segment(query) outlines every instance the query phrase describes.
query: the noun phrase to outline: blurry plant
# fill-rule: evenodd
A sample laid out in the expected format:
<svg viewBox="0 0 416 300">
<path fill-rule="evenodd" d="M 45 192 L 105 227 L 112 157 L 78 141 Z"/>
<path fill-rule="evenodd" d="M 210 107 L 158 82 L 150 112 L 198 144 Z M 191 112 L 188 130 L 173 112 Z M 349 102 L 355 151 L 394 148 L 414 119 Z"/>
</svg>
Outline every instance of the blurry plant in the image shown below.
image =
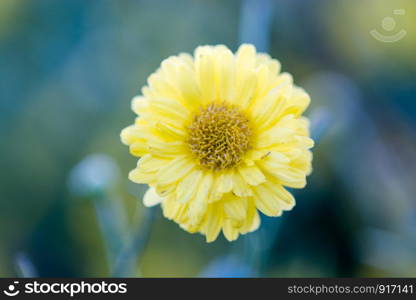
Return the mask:
<svg viewBox="0 0 416 300">
<path fill-rule="evenodd" d="M 112 188 L 118 179 L 120 174 L 117 164 L 113 160 L 112 158 L 104 154 L 92 154 L 86 157 L 71 170 L 68 181 L 68 186 L 70 190 L 74 195 L 83 197 L 87 196 L 100 196 Z"/>
<path fill-rule="evenodd" d="M 129 277 L 136 276 L 138 272 L 136 269 L 137 263 L 142 256 L 149 239 L 154 221 L 155 215 L 155 208 L 150 208 L 145 211 L 145 214 L 140 224 L 133 224 L 132 229 L 128 236 L 124 245 L 120 250 L 115 260 L 114 265 L 112 272 L 112 276 L 117 277 Z M 138 220 L 137 216 L 138 212 L 136 212 L 135 220 Z"/>
<path fill-rule="evenodd" d="M 230 277 L 234 278 L 253 277 L 255 273 L 251 266 L 246 261 L 242 260 L 239 256 L 233 255 L 226 255 L 217 258 L 210 262 L 201 273 L 200 276 L 210 278 L 217 277 L 226 278 Z"/>
<path fill-rule="evenodd" d="M 364 96 L 359 88 L 353 80 L 341 74 L 332 72 L 321 72 L 313 76 L 306 84 L 314 97 L 321 100 L 321 105 L 326 106 L 337 118 L 327 135 L 325 158 L 357 207 L 363 229 L 357 236 L 361 262 L 396 276 L 408 276 L 416 267 L 414 266 L 416 242 L 410 233 L 414 231 L 414 215 L 413 186 L 406 181 L 411 177 L 411 170 L 400 166 L 400 157 L 393 149 L 393 145 L 388 143 L 385 136 L 386 124 L 378 124 L 365 105 Z M 397 257 L 391 263 L 384 261 L 387 256 Z M 413 267 L 411 270 L 404 268 L 406 264 Z M 354 162 L 356 166 L 352 168 L 350 162 Z M 354 143 L 349 142 L 353 135 Z"/>
<path fill-rule="evenodd" d="M 416 245 L 415 240 L 408 236 L 402 232 L 394 232 L 372 227 L 370 227 L 361 232 L 359 238 L 362 254 L 362 262 L 379 270 L 382 270 L 388 274 L 391 274 L 395 276 L 407 276 L 411 277 L 415 275 L 416 271 Z M 390 259 L 393 255 L 395 259 Z"/>
<path fill-rule="evenodd" d="M 17 274 L 21 277 L 25 278 L 36 277 L 38 276 L 38 274 L 35 267 L 29 258 L 25 253 L 21 252 L 17 254 L 15 258 L 15 262 L 17 269 Z"/>
<path fill-rule="evenodd" d="M 241 2 L 240 22 L 239 31 L 240 39 L 240 43 L 250 43 L 256 46 L 257 50 L 263 52 L 269 52 L 270 41 L 271 25 L 273 18 L 275 6 L 274 0 L 245 0 Z"/>
<path fill-rule="evenodd" d="M 91 154 L 78 163 L 71 171 L 68 180 L 68 186 L 70 191 L 76 196 L 91 199 L 94 205 L 97 219 L 107 251 L 108 263 L 112 270 L 113 264 L 122 248 L 124 238 L 126 234 L 127 218 L 121 202 L 111 192 L 119 178 L 120 172 L 117 165 L 111 157 L 105 154 Z"/>
</svg>

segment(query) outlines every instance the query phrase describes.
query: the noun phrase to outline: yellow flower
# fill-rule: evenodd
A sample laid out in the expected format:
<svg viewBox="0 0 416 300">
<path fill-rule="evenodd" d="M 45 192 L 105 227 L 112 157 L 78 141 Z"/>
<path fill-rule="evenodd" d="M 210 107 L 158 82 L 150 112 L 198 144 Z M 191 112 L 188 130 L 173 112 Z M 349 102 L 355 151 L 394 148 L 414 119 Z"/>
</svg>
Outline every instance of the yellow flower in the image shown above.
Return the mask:
<svg viewBox="0 0 416 300">
<path fill-rule="evenodd" d="M 221 230 L 230 242 L 240 235 L 256 230 L 260 224 L 259 211 L 268 216 L 280 216 L 284 210 L 290 210 L 295 204 L 295 198 L 284 187 L 303 188 L 307 182 L 305 178 L 311 171 L 312 154 L 309 150 L 313 145 L 308 129 L 308 120 L 301 116 L 311 100 L 306 92 L 293 84 L 292 75 L 280 72 L 280 63 L 266 54 L 256 53 L 254 46 L 245 44 L 241 46 L 235 55 L 225 46 L 203 46 L 196 49 L 193 57 L 187 54 L 170 57 L 162 62 L 160 68 L 148 78 L 148 84 L 142 90 L 142 96 L 135 97 L 132 102 L 132 109 L 139 116 L 132 125 L 124 129 L 121 134 L 122 142 L 130 146 L 131 154 L 140 158 L 136 168 L 130 172 L 129 177 L 133 182 L 148 184 L 150 188 L 143 199 L 146 206 L 161 204 L 165 217 L 175 221 L 188 232 L 199 232 L 205 235 L 208 242 L 215 241 Z"/>
</svg>

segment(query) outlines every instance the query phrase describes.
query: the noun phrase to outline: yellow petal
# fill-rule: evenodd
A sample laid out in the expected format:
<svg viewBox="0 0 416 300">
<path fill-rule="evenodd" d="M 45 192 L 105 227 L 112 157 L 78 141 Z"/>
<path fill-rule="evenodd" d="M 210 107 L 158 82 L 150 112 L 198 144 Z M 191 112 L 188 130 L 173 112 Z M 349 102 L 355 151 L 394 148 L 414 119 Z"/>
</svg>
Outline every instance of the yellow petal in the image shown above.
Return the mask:
<svg viewBox="0 0 416 300">
<path fill-rule="evenodd" d="M 293 136 L 295 132 L 294 129 L 290 128 L 275 126 L 277 127 L 273 127 L 268 130 L 261 133 L 255 143 L 255 147 L 260 149 L 265 148 L 271 147 L 277 144 L 284 143 L 293 139 Z"/>
<path fill-rule="evenodd" d="M 217 187 L 219 192 L 223 194 L 231 191 L 233 186 L 233 177 L 231 173 L 229 172 L 224 172 L 224 173 L 220 175 L 219 181 L 219 185 Z"/>
<path fill-rule="evenodd" d="M 225 101 L 229 102 L 235 98 L 236 91 L 235 89 L 236 85 L 235 70 L 235 62 L 234 57 L 230 50 L 224 49 L 221 53 L 219 60 L 219 89 L 219 98 Z"/>
<path fill-rule="evenodd" d="M 310 101 L 310 97 L 309 96 L 303 89 L 298 87 L 294 87 L 292 93 L 292 95 L 287 104 L 287 108 L 285 110 L 285 114 L 294 114 L 295 116 L 299 116 L 306 110 L 309 105 Z"/>
<path fill-rule="evenodd" d="M 236 54 L 237 79 L 237 84 L 242 84 L 240 83 L 244 82 L 244 78 L 247 76 L 247 72 L 250 72 L 255 70 L 255 65 L 257 57 L 256 56 L 256 50 L 254 46 L 252 45 L 246 44 L 242 44 L 239 48 Z"/>
<path fill-rule="evenodd" d="M 273 172 L 281 168 L 287 168 L 290 161 L 288 157 L 282 153 L 278 152 L 269 152 L 263 159 L 259 161 L 259 165 L 260 164 L 265 167 L 268 171 Z"/>
<path fill-rule="evenodd" d="M 232 180 L 232 175 L 228 172 L 224 172 L 213 177 L 213 182 L 212 189 L 209 196 L 208 202 L 211 203 L 221 200 L 224 194 L 227 193 L 231 192 L 233 183 Z"/>
<path fill-rule="evenodd" d="M 187 217 L 186 218 L 187 204 L 181 203 L 175 201 L 174 197 L 170 196 L 165 199 L 161 202 L 162 207 L 164 216 L 169 219 L 172 219 L 178 222 L 185 222 Z"/>
<path fill-rule="evenodd" d="M 187 106 L 192 107 L 198 107 L 201 102 L 201 93 L 196 79 L 195 72 L 187 66 L 182 64 L 178 66 L 178 75 L 177 79 L 178 86 L 182 94 L 183 98 L 186 102 Z"/>
<path fill-rule="evenodd" d="M 207 216 L 205 221 L 204 228 L 205 233 L 207 242 L 211 242 L 215 241 L 219 234 L 221 230 L 223 221 L 223 212 L 220 206 L 216 205 L 211 205 L 207 213 Z"/>
<path fill-rule="evenodd" d="M 226 197 L 223 201 L 223 203 L 224 211 L 227 217 L 238 221 L 241 221 L 245 219 L 247 214 L 247 199 L 242 197 L 236 197 L 231 195 L 231 196 Z"/>
<path fill-rule="evenodd" d="M 314 146 L 314 142 L 311 138 L 304 136 L 296 136 L 295 139 L 300 143 L 301 147 L 305 149 L 309 149 L 313 147 Z"/>
<path fill-rule="evenodd" d="M 194 197 L 189 204 L 189 210 L 188 214 L 190 221 L 190 223 L 194 225 L 198 224 L 201 220 L 206 210 L 208 202 L 208 194 L 211 188 L 213 181 L 212 173 L 208 172 L 203 174 L 201 179 L 197 185 L 197 191 Z"/>
<path fill-rule="evenodd" d="M 299 184 L 303 187 L 306 183 L 306 175 L 304 171 L 290 167 L 286 168 L 280 168 L 276 169 L 273 173 L 275 177 L 280 179 L 285 185 L 290 185 L 290 183 L 294 183 Z"/>
<path fill-rule="evenodd" d="M 242 197 L 251 196 L 252 194 L 252 192 L 249 186 L 238 172 L 234 172 L 233 174 L 232 172 L 233 186 L 233 191 L 235 194 L 236 195 Z"/>
<path fill-rule="evenodd" d="M 255 162 L 256 161 L 261 159 L 265 157 L 271 151 L 269 151 L 266 149 L 252 149 L 248 151 L 243 159 L 244 163 L 248 166 L 253 166 Z"/>
<path fill-rule="evenodd" d="M 285 106 L 287 96 L 286 95 L 291 88 L 291 84 L 283 84 L 285 85 L 280 85 L 274 88 L 261 98 L 256 100 L 252 106 L 251 111 L 253 121 L 257 125 L 259 129 L 263 129 L 268 127 L 272 123 L 277 121 L 279 116 L 283 110 Z"/>
<path fill-rule="evenodd" d="M 295 205 L 295 200 L 292 194 L 286 190 L 283 186 L 271 184 L 269 182 L 269 189 L 273 191 L 277 198 L 282 201 L 281 204 L 284 209 L 284 210 L 288 210 L 292 209 Z"/>
<path fill-rule="evenodd" d="M 145 109 L 148 107 L 148 102 L 146 98 L 142 96 L 135 96 L 132 100 L 131 104 L 131 108 L 133 112 L 134 112 L 138 115 L 139 115 L 146 110 Z"/>
<path fill-rule="evenodd" d="M 146 145 L 147 140 L 139 140 L 139 141 L 132 143 L 129 148 L 131 154 L 138 157 L 146 155 L 148 152 L 148 148 Z"/>
<path fill-rule="evenodd" d="M 157 205 L 161 203 L 163 199 L 157 194 L 154 188 L 150 187 L 146 192 L 143 199 L 143 202 L 146 207 L 151 207 Z"/>
<path fill-rule="evenodd" d="M 260 225 L 261 222 L 260 217 L 256 208 L 251 198 L 248 202 L 247 217 L 245 223 L 240 229 L 240 233 L 245 234 L 245 233 L 254 231 L 258 229 Z"/>
<path fill-rule="evenodd" d="M 253 165 L 254 166 L 239 166 L 238 171 L 243 178 L 249 185 L 254 185 L 252 186 L 258 185 L 264 182 L 265 182 L 266 178 L 257 166 Z"/>
<path fill-rule="evenodd" d="M 171 82 L 169 82 L 168 77 L 164 76 L 162 70 L 153 74 L 148 78 L 148 84 L 150 85 L 142 88 L 142 93 L 146 98 L 150 100 L 156 97 L 172 98 L 182 100 L 180 92 L 176 86 Z"/>
<path fill-rule="evenodd" d="M 194 164 L 187 159 L 187 158 L 183 156 L 175 159 L 168 163 L 167 165 L 160 169 L 158 173 L 157 172 L 158 183 L 164 185 L 173 183 L 183 178 L 187 174 L 194 168 Z"/>
<path fill-rule="evenodd" d="M 199 170 L 195 170 L 197 171 L 192 171 L 181 180 L 178 185 L 176 190 L 177 198 L 178 201 L 184 203 L 188 202 L 191 198 L 193 198 L 197 190 L 202 174 L 203 173 Z"/>
<path fill-rule="evenodd" d="M 239 233 L 238 229 L 233 226 L 233 223 L 231 219 L 225 219 L 223 223 L 223 228 L 222 228 L 224 235 L 228 241 L 233 241 L 237 239 L 239 234 Z"/>
<path fill-rule="evenodd" d="M 237 86 L 236 98 L 231 100 L 234 104 L 244 108 L 248 107 L 251 102 L 252 99 L 255 92 L 257 81 L 256 76 L 253 71 L 247 71 L 247 72 L 246 76 L 242 79 L 241 78 L 242 82 L 238 85 Z"/>
<path fill-rule="evenodd" d="M 130 180 L 136 183 L 147 184 L 153 181 L 155 177 L 155 173 L 150 173 L 142 172 L 144 171 L 139 168 L 137 168 L 129 172 L 128 176 Z"/>
<path fill-rule="evenodd" d="M 255 72 L 256 54 L 256 50 L 253 45 L 243 44 L 239 48 L 236 54 L 236 85 L 237 93 L 235 101 L 234 99 L 235 104 L 245 107 L 248 105 L 256 89 L 257 79 Z"/>
<path fill-rule="evenodd" d="M 181 53 L 179 54 L 179 58 L 180 58 L 191 68 L 195 67 L 194 66 L 194 60 L 192 56 L 190 54 L 186 53 Z"/>
<path fill-rule="evenodd" d="M 260 217 L 257 211 L 258 210 L 254 210 L 253 216 L 252 220 L 251 225 L 248 230 L 248 232 L 252 232 L 256 230 L 260 227 L 261 221 Z"/>
<path fill-rule="evenodd" d="M 263 53 L 258 53 L 257 55 L 257 59 L 256 63 L 258 66 L 261 65 L 265 65 L 268 67 L 269 71 L 272 75 L 277 75 L 280 73 L 281 69 L 281 65 L 279 61 L 270 57 L 270 55 Z"/>
<path fill-rule="evenodd" d="M 255 96 L 257 98 L 261 97 L 270 90 L 270 78 L 269 69 L 266 64 L 261 64 L 256 70 L 256 74 L 257 80 Z"/>
<path fill-rule="evenodd" d="M 149 104 L 150 108 L 155 112 L 160 115 L 164 115 L 171 118 L 177 122 L 188 119 L 190 113 L 186 106 L 174 99 L 164 98 L 154 98 Z"/>
<path fill-rule="evenodd" d="M 198 47 L 195 51 L 195 66 L 196 74 L 201 91 L 204 103 L 206 104 L 216 99 L 215 98 L 217 93 L 216 88 L 215 60 L 212 54 L 213 51 L 212 47 L 207 46 Z"/>
<path fill-rule="evenodd" d="M 138 167 L 145 171 L 146 172 L 157 172 L 163 167 L 167 165 L 170 161 L 165 159 L 161 159 L 153 156 L 149 154 L 145 155 L 139 159 L 138 163 Z"/>
<path fill-rule="evenodd" d="M 130 145 L 140 140 L 137 128 L 133 125 L 132 125 L 123 129 L 120 134 L 121 140 L 125 145 Z"/>
<path fill-rule="evenodd" d="M 157 139 L 153 139 L 148 141 L 148 151 L 156 156 L 165 157 L 175 157 L 180 156 L 184 154 L 186 149 L 186 145 L 181 141 L 168 142 L 159 140 Z"/>
<path fill-rule="evenodd" d="M 159 122 L 157 123 L 156 124 L 156 128 L 162 132 L 162 133 L 167 135 L 175 139 L 183 139 L 186 137 L 187 133 L 183 128 L 179 128 L 171 125 L 171 124 L 164 122 Z"/>
<path fill-rule="evenodd" d="M 254 191 L 255 195 L 254 197 L 256 206 L 262 213 L 268 216 L 280 216 L 282 213 L 282 206 L 281 206 L 279 198 L 277 198 L 276 194 L 272 192 L 269 188 L 264 185 L 262 185 L 254 187 Z"/>
</svg>

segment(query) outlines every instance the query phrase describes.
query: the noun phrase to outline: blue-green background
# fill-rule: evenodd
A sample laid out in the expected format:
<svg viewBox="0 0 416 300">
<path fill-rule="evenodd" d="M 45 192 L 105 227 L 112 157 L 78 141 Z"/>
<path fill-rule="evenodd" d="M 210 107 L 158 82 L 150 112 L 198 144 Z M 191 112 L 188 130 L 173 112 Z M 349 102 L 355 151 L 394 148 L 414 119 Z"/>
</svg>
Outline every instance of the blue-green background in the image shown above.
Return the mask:
<svg viewBox="0 0 416 300">
<path fill-rule="evenodd" d="M 128 182 L 127 173 L 136 163 L 118 137 L 121 129 L 133 122 L 134 115 L 130 110 L 130 98 L 139 93 L 147 78 L 165 57 L 183 52 L 192 52 L 195 47 L 206 44 L 225 44 L 235 52 L 242 40 L 260 42 L 273 57 L 280 59 L 284 70 L 293 74 L 296 83 L 311 93 L 312 103 L 307 113 L 312 121 L 313 134 L 320 137 L 314 152 L 314 171 L 305 190 L 296 191 L 297 206 L 277 221 L 264 218 L 261 231 L 230 244 L 222 237 L 212 244 L 206 244 L 203 236 L 188 234 L 162 216 L 159 208 L 148 240 L 134 270 L 134 276 L 414 276 L 416 272 L 416 35 L 416 2 L 409 0 L 258 1 L 274 9 L 243 9 L 243 2 L 216 0 L 180 0 L 174 1 L 146 0 L 0 0 L 0 277 L 25 275 L 56 277 L 89 276 L 111 276 L 106 247 L 96 214 L 97 205 L 104 202 L 120 208 L 126 222 L 115 211 L 103 217 L 109 222 L 121 222 L 124 229 L 116 235 L 122 245 L 128 238 L 128 229 L 140 226 L 145 210 L 139 202 L 145 188 Z M 75 166 L 87 156 L 96 153 L 105 154 L 119 169 L 105 188 L 105 195 L 95 193 L 77 194 L 68 182 Z M 381 43 L 368 34 L 373 28 L 388 36 L 404 28 L 408 34 L 397 43 Z M 396 26 L 390 33 L 383 29 L 380 22 L 387 16 L 395 18 Z M 393 9 L 405 9 L 405 15 L 393 15 Z"/>
</svg>

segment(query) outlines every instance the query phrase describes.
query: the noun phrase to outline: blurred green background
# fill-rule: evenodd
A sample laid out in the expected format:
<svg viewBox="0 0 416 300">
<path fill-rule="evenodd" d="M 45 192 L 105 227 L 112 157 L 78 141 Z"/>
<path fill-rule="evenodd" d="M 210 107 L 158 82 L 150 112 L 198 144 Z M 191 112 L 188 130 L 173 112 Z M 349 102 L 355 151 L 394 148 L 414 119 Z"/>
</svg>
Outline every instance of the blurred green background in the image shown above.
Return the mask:
<svg viewBox="0 0 416 300">
<path fill-rule="evenodd" d="M 282 62 L 283 69 L 293 74 L 296 82 L 312 95 L 312 103 L 307 113 L 311 118 L 313 136 L 320 137 L 314 150 L 314 171 L 305 190 L 296 191 L 297 207 L 278 219 L 263 218 L 263 225 L 259 231 L 230 244 L 222 237 L 212 244 L 206 244 L 203 236 L 188 234 L 162 216 L 158 208 L 146 242 L 129 276 L 214 276 L 233 277 L 260 276 L 416 276 L 416 80 L 416 2 L 411 0 L 236 1 L 204 0 L 118 0 L 0 0 L 0 277 L 29 276 L 62 277 L 88 276 L 101 277 L 112 275 L 114 257 L 130 240 L 130 231 L 146 226 L 146 210 L 140 202 L 146 187 L 128 182 L 127 175 L 136 163 L 118 137 L 121 129 L 132 123 L 134 116 L 130 109 L 130 98 L 139 93 L 147 78 L 165 57 L 183 52 L 192 52 L 195 47 L 206 44 L 224 44 L 235 51 L 242 41 L 254 42 Z M 407 35 L 395 43 L 385 43 L 374 38 L 369 32 L 374 29 L 389 37 L 404 29 Z M 405 14 L 394 14 L 397 9 L 404 10 Z"/>
</svg>

